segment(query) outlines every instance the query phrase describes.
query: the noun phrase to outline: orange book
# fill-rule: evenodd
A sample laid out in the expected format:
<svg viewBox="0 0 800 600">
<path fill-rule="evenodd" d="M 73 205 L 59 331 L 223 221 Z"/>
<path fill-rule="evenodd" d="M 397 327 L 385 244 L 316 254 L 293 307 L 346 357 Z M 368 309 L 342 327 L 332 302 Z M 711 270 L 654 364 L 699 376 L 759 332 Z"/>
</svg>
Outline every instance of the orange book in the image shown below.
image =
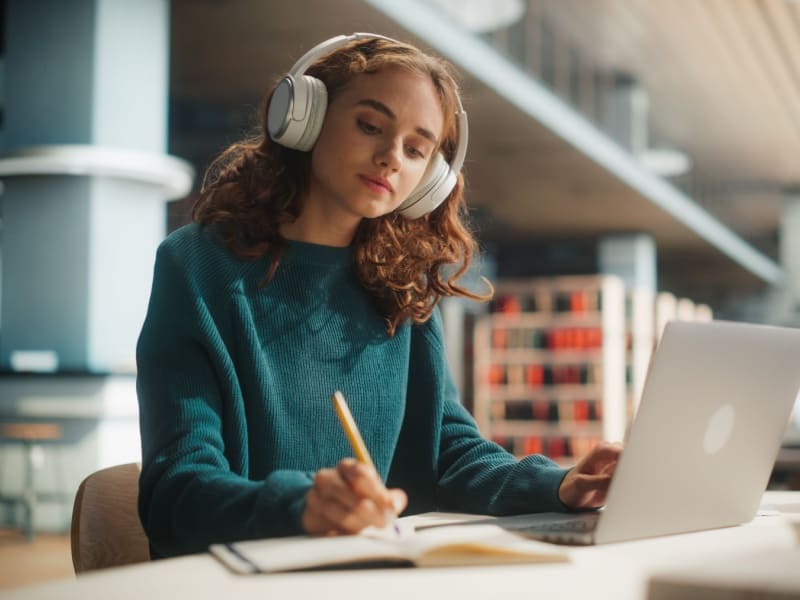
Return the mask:
<svg viewBox="0 0 800 600">
<path fill-rule="evenodd" d="M 504 349 L 508 347 L 508 331 L 505 329 L 494 329 L 492 332 L 492 347 L 496 349 Z"/>
<path fill-rule="evenodd" d="M 543 449 L 542 439 L 537 436 L 530 436 L 524 439 L 524 454 L 541 454 Z"/>
</svg>

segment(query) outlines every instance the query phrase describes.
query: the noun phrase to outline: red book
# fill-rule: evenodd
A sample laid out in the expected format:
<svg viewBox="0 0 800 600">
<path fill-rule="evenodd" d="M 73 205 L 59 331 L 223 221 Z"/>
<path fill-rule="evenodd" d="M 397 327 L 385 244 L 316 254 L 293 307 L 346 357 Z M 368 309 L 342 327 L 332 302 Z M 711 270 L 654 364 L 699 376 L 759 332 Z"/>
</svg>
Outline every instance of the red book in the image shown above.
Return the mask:
<svg viewBox="0 0 800 600">
<path fill-rule="evenodd" d="M 586 297 L 584 291 L 575 291 L 570 294 L 570 308 L 572 312 L 578 313 L 582 313 L 586 311 Z"/>
<path fill-rule="evenodd" d="M 542 365 L 534 364 L 530 364 L 525 367 L 525 380 L 527 384 L 532 387 L 540 387 L 543 382 L 543 369 Z"/>
<path fill-rule="evenodd" d="M 599 328 L 592 328 L 587 331 L 588 338 L 587 342 L 590 348 L 598 348 L 602 347 L 602 330 Z"/>
<path fill-rule="evenodd" d="M 533 436 L 525 438 L 524 443 L 524 450 L 525 454 L 541 454 L 543 449 L 542 439 L 537 436 Z"/>
<path fill-rule="evenodd" d="M 549 419 L 550 409 L 548 401 L 533 401 L 533 415 L 534 419 L 543 421 L 547 421 Z"/>
<path fill-rule="evenodd" d="M 497 304 L 498 308 L 498 312 L 504 313 L 517 314 L 521 313 L 521 305 L 518 297 L 510 295 L 499 298 Z"/>
<path fill-rule="evenodd" d="M 564 439 L 559 437 L 555 437 L 548 440 L 548 451 L 547 453 L 550 458 L 557 459 L 563 457 L 565 454 L 565 446 Z"/>
<path fill-rule="evenodd" d="M 505 379 L 505 368 L 501 365 L 491 365 L 489 368 L 488 375 L 489 385 L 495 386 L 503 384 Z"/>
<path fill-rule="evenodd" d="M 504 329 L 494 329 L 492 332 L 492 347 L 496 349 L 504 349 L 508 347 L 508 330 Z"/>
<path fill-rule="evenodd" d="M 573 405 L 574 417 L 576 421 L 589 421 L 589 402 L 585 400 L 574 400 Z"/>
</svg>

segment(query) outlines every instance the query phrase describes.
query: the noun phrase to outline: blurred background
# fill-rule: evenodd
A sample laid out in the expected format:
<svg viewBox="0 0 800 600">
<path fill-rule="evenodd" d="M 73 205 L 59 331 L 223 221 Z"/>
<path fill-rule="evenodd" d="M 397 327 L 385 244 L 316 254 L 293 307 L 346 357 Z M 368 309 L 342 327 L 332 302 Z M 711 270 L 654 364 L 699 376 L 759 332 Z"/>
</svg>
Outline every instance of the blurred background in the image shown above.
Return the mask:
<svg viewBox="0 0 800 600">
<path fill-rule="evenodd" d="M 450 365 L 485 434 L 515 453 L 542 452 L 568 463 L 601 438 L 622 438 L 634 415 L 652 351 L 667 321 L 721 319 L 790 326 L 800 326 L 800 5 L 794 0 L 203 0 L 1 0 L 0 5 L 0 472 L 0 526 L 30 541 L 68 530 L 74 493 L 83 477 L 100 467 L 139 460 L 134 351 L 149 294 L 155 248 L 168 233 L 187 222 L 207 164 L 229 144 L 252 132 L 263 94 L 308 48 L 333 35 L 366 30 L 406 40 L 450 60 L 460 73 L 471 141 L 465 167 L 471 219 L 483 253 L 468 277 L 488 276 L 498 291 L 490 305 L 443 302 Z M 770 486 L 798 488 L 800 434 L 796 415 L 789 424 Z M 14 570 L 2 560 L 0 583 Z"/>
</svg>

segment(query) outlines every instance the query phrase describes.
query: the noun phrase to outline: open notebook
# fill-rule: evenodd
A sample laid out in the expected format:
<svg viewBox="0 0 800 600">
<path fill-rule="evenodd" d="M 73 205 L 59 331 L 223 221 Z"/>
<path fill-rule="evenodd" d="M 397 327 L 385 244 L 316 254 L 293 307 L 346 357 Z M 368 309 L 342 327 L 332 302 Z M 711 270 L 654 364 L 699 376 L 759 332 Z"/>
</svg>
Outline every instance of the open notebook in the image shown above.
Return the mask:
<svg viewBox="0 0 800 600">
<path fill-rule="evenodd" d="M 442 526 L 408 532 L 401 536 L 392 536 L 382 531 L 368 531 L 356 536 L 314 538 L 306 537 L 276 538 L 215 545 L 210 548 L 212 554 L 234 572 L 247 574 L 256 573 L 271 573 L 319 569 L 389 566 L 407 566 L 430 567 L 560 562 L 568 561 L 568 555 L 558 547 L 524 538 L 493 524 L 463 524 Z"/>
</svg>

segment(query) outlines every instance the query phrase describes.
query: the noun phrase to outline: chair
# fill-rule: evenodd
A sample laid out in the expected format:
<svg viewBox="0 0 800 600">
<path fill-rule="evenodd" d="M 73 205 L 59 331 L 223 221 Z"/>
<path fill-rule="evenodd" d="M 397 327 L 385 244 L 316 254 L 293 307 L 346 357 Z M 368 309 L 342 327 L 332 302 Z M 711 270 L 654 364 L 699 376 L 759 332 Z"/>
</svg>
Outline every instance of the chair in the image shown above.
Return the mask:
<svg viewBox="0 0 800 600">
<path fill-rule="evenodd" d="M 137 508 L 138 492 L 138 480 L 141 467 L 138 463 L 128 463 L 99 470 L 86 477 L 80 485 L 74 502 L 71 529 L 71 548 L 73 565 L 76 574 L 92 570 L 143 562 L 150 560 L 148 541 L 139 519 Z"/>
</svg>

